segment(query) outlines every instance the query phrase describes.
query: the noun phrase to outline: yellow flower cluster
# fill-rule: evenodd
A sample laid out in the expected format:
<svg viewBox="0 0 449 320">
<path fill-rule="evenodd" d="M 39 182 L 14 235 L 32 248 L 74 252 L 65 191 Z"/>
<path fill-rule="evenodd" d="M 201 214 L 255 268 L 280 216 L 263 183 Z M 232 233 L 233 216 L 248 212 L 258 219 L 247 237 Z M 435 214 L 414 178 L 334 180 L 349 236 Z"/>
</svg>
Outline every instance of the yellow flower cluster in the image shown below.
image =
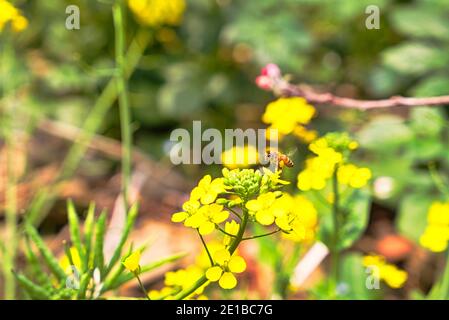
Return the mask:
<svg viewBox="0 0 449 320">
<path fill-rule="evenodd" d="M 258 151 L 254 146 L 250 145 L 243 146 L 245 147 L 236 146 L 223 152 L 221 156 L 221 159 L 224 166 L 230 169 L 243 168 L 248 167 L 254 165 L 258 163 L 259 155 Z"/>
<path fill-rule="evenodd" d="M 128 6 L 137 18 L 142 24 L 154 27 L 164 25 L 171 25 L 175 26 L 180 24 L 186 5 L 184 0 L 128 0 Z"/>
<path fill-rule="evenodd" d="M 396 289 L 402 287 L 407 280 L 408 276 L 407 272 L 398 268 L 394 265 L 390 264 L 385 261 L 385 258 L 377 255 L 368 255 L 363 258 L 363 265 L 366 267 L 371 268 L 371 272 L 379 277 L 379 280 L 383 280 L 386 284 L 392 288 Z"/>
<path fill-rule="evenodd" d="M 448 245 L 449 237 L 449 202 L 441 203 L 443 202 L 435 202 L 429 207 L 427 218 L 428 224 L 423 234 L 420 238 L 420 244 L 424 247 L 434 252 L 441 252 L 447 249 Z"/>
<path fill-rule="evenodd" d="M 309 142 L 315 138 L 316 133 L 312 131 L 308 131 L 304 126 L 310 122 L 315 113 L 315 108 L 307 103 L 305 99 L 298 97 L 289 97 L 287 98 L 280 98 L 277 100 L 268 104 L 262 118 L 263 123 L 270 124 L 269 129 L 277 129 L 280 136 L 287 135 L 292 133 L 306 141 Z"/>
<path fill-rule="evenodd" d="M 313 239 L 315 235 L 315 231 L 317 223 L 317 212 L 311 201 L 300 195 L 294 196 L 284 193 L 278 198 L 276 192 L 269 192 L 258 196 L 257 199 L 248 201 L 246 206 L 250 213 L 260 224 L 268 226 L 274 223 L 284 232 L 286 238 L 295 241 L 302 241 L 307 242 Z"/>
<path fill-rule="evenodd" d="M 0 0 L 0 32 L 2 31 L 7 23 L 11 23 L 12 30 L 15 32 L 20 32 L 27 28 L 28 24 L 28 20 L 21 14 L 19 10 L 12 5 L 12 4 L 5 0 Z"/>
<path fill-rule="evenodd" d="M 360 168 L 352 164 L 345 164 L 346 153 L 356 149 L 358 146 L 357 142 L 351 140 L 345 135 L 340 136 L 333 134 L 318 139 L 309 145 L 309 149 L 316 155 L 306 161 L 306 168 L 298 174 L 297 183 L 298 188 L 303 191 L 314 190 L 321 190 L 325 188 L 328 180 L 331 178 L 337 165 L 338 167 L 337 178 L 340 184 L 349 186 L 352 188 L 361 188 L 365 186 L 371 178 L 371 171 L 367 168 Z"/>
</svg>

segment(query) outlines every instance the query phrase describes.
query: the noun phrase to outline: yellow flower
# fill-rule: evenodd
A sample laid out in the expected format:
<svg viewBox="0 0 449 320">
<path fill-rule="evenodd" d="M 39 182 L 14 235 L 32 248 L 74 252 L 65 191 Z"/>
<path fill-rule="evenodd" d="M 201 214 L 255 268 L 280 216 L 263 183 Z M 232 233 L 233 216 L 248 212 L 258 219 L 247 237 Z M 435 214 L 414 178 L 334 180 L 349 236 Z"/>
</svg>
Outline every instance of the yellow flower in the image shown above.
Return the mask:
<svg viewBox="0 0 449 320">
<path fill-rule="evenodd" d="M 429 209 L 428 214 L 428 223 L 430 224 L 434 224 L 449 225 L 449 202 L 445 203 L 439 202 L 434 202 Z"/>
<path fill-rule="evenodd" d="M 206 176 L 202 178 L 198 184 L 198 186 L 193 189 L 190 196 L 190 200 L 199 200 L 203 204 L 210 204 L 214 202 L 219 194 L 224 192 L 225 190 L 223 178 L 217 178 L 213 180 L 210 175 L 206 175 Z"/>
<path fill-rule="evenodd" d="M 122 262 L 126 269 L 134 273 L 139 272 L 140 266 L 140 261 L 141 255 L 140 251 L 136 251 L 132 253 Z"/>
<path fill-rule="evenodd" d="M 175 26 L 180 24 L 186 6 L 184 0 L 128 0 L 128 5 L 141 24 L 150 26 L 173 25 Z"/>
<path fill-rule="evenodd" d="M 221 159 L 224 166 L 230 169 L 243 168 L 248 167 L 254 165 L 258 163 L 259 155 L 257 148 L 252 145 L 247 145 L 243 147 L 236 146 L 223 152 L 221 156 Z"/>
<path fill-rule="evenodd" d="M 309 130 L 303 126 L 299 125 L 295 127 L 295 128 L 293 131 L 293 135 L 294 135 L 298 138 L 306 143 L 309 143 L 315 140 L 316 139 L 318 134 L 317 131 L 313 130 Z"/>
<path fill-rule="evenodd" d="M 288 98 L 281 98 L 267 105 L 265 112 L 262 117 L 262 121 L 267 124 L 271 124 L 270 129 L 277 129 L 280 135 L 286 135 L 291 133 L 301 125 L 308 124 L 314 115 L 315 113 L 315 108 L 307 103 L 305 99 L 298 97 L 290 97 Z"/>
<path fill-rule="evenodd" d="M 236 236 L 238 232 L 240 227 L 240 226 L 235 220 L 230 221 L 232 222 L 226 222 L 225 227 L 225 232 L 228 234 Z M 229 245 L 231 242 L 233 237 L 229 236 L 230 235 L 225 235 L 223 240 L 223 244 L 225 245 Z"/>
<path fill-rule="evenodd" d="M 28 24 L 28 20 L 20 13 L 18 9 L 13 6 L 12 4 L 5 0 L 0 0 L 0 32 L 2 31 L 7 23 L 11 23 L 12 29 L 15 32 L 20 32 L 27 28 Z"/>
<path fill-rule="evenodd" d="M 284 231 L 284 237 L 290 240 L 308 242 L 314 238 L 318 217 L 317 212 L 313 204 L 308 199 L 301 195 L 293 197 L 288 194 L 284 193 L 282 197 L 278 198 L 272 208 L 273 213 L 276 218 L 275 221 L 276 225 Z"/>
<path fill-rule="evenodd" d="M 79 272 L 81 269 L 81 259 L 78 250 L 74 247 L 70 247 L 70 249 L 69 249 L 73 264 L 73 265 Z M 72 273 L 71 267 L 72 265 L 68 256 L 66 255 L 65 255 L 60 259 L 59 264 L 62 269 L 68 273 Z"/>
<path fill-rule="evenodd" d="M 384 257 L 376 255 L 368 255 L 363 258 L 362 264 L 366 267 L 377 268 L 377 273 L 376 270 L 372 269 L 373 275 L 377 275 L 379 278 L 379 280 L 383 280 L 386 284 L 392 288 L 396 289 L 402 287 L 407 280 L 408 276 L 407 272 L 396 267 L 395 265 L 389 264 L 386 262 Z"/>
<path fill-rule="evenodd" d="M 271 225 L 275 220 L 274 211 L 273 213 L 272 206 L 277 198 L 273 192 L 268 192 L 258 196 L 257 199 L 251 200 L 246 203 L 246 207 L 249 211 L 250 214 L 255 216 L 256 221 L 263 225 Z"/>
<path fill-rule="evenodd" d="M 228 250 L 224 249 L 216 252 L 213 257 L 214 261 L 217 265 L 209 268 L 206 272 L 206 278 L 213 282 L 219 281 L 219 285 L 224 289 L 230 289 L 234 288 L 237 284 L 237 280 L 233 273 L 240 273 L 246 270 L 246 263 L 242 257 L 236 255 L 232 256 L 231 255 Z"/>
<path fill-rule="evenodd" d="M 223 205 L 214 204 L 206 205 L 202 207 L 193 215 L 186 219 L 185 226 L 190 227 L 197 229 L 201 235 L 207 235 L 213 232 L 215 225 L 221 223 L 226 220 L 229 216 L 229 212 L 223 210 Z"/>
<path fill-rule="evenodd" d="M 367 168 L 359 168 L 352 164 L 346 164 L 348 165 L 343 165 L 339 167 L 338 172 L 338 179 L 339 183 L 344 185 L 348 185 L 353 188 L 360 188 L 364 187 L 372 176 L 371 171 Z"/>
<path fill-rule="evenodd" d="M 298 174 L 297 181 L 298 179 L 297 185 L 299 189 L 303 191 L 314 190 L 321 190 L 325 188 L 327 180 L 332 176 L 335 167 L 335 163 L 331 162 L 321 156 L 311 158 L 306 161 L 306 167 L 303 171 Z"/>
<path fill-rule="evenodd" d="M 441 252 L 446 250 L 448 246 L 449 236 L 449 202 L 444 203 L 440 202 L 433 202 L 428 211 L 427 216 L 428 224 L 424 232 L 420 238 L 420 244 L 431 251 L 436 252 Z"/>
<path fill-rule="evenodd" d="M 175 213 L 172 216 L 171 221 L 174 222 L 181 222 L 185 221 L 190 217 L 196 213 L 200 207 L 200 205 L 199 201 L 194 200 L 190 200 L 186 202 L 185 202 L 182 207 L 184 211 Z"/>
</svg>

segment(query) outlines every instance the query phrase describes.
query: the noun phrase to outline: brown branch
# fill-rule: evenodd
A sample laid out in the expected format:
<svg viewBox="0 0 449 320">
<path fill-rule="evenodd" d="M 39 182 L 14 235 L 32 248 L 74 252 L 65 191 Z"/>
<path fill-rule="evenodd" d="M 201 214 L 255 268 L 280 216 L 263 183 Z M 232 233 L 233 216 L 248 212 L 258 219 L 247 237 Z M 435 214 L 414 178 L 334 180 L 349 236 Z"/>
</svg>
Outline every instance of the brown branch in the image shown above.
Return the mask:
<svg viewBox="0 0 449 320">
<path fill-rule="evenodd" d="M 319 93 L 314 89 L 307 85 L 300 85 L 298 86 L 282 81 L 283 83 L 279 84 L 276 91 L 283 96 L 293 96 L 302 97 L 312 104 L 327 104 L 345 108 L 353 108 L 362 110 L 383 108 L 398 107 L 430 106 L 449 105 L 449 95 L 442 96 L 426 97 L 415 98 L 413 97 L 393 96 L 387 99 L 375 100 L 361 100 L 342 97 L 337 96 L 331 93 Z"/>
</svg>

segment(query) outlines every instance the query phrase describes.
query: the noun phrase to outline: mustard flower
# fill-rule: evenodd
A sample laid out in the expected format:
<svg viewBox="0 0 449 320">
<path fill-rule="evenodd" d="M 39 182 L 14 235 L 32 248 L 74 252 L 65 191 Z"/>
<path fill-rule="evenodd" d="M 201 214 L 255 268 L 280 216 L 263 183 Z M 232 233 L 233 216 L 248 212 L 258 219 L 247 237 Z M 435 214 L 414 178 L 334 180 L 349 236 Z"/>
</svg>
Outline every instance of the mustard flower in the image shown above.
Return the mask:
<svg viewBox="0 0 449 320">
<path fill-rule="evenodd" d="M 140 251 L 136 251 L 132 253 L 131 253 L 122 263 L 126 269 L 133 273 L 138 273 L 140 269 L 140 261 L 141 255 Z"/>
<path fill-rule="evenodd" d="M 255 217 L 256 221 L 263 225 L 271 225 L 275 220 L 274 211 L 273 213 L 272 207 L 276 199 L 276 196 L 274 192 L 268 192 L 258 196 L 257 199 L 250 200 L 246 203 L 246 207 L 249 211 L 249 213 Z"/>
<path fill-rule="evenodd" d="M 9 2 L 5 0 L 0 0 L 0 32 L 2 31 L 7 23 L 10 23 L 13 31 L 16 32 L 20 32 L 27 28 L 28 24 L 28 20 L 20 13 L 20 11 Z"/>
<path fill-rule="evenodd" d="M 270 129 L 277 129 L 280 135 L 286 135 L 291 133 L 299 126 L 309 123 L 315 113 L 315 108 L 307 103 L 305 99 L 298 97 L 291 97 L 287 98 L 281 98 L 267 105 L 265 112 L 262 117 L 262 121 L 267 124 L 270 124 Z"/>
<path fill-rule="evenodd" d="M 372 274 L 378 274 L 379 280 L 383 280 L 387 285 L 394 289 L 402 287 L 407 280 L 408 276 L 407 272 L 398 268 L 394 265 L 390 264 L 385 261 L 385 258 L 377 255 L 369 255 L 364 257 L 362 262 L 364 266 L 372 268 L 374 267 L 378 269 L 376 273 L 375 270 L 370 270 L 374 273 Z"/>
<path fill-rule="evenodd" d="M 428 224 L 424 232 L 420 238 L 420 244 L 431 251 L 436 252 L 441 252 L 446 250 L 448 246 L 449 236 L 449 202 L 444 203 L 440 202 L 433 202 L 428 211 L 427 216 Z"/>
<path fill-rule="evenodd" d="M 198 184 L 198 186 L 194 188 L 191 192 L 190 199 L 193 200 L 199 200 L 203 204 L 210 204 L 214 202 L 219 194 L 225 192 L 224 180 L 221 178 L 212 179 L 210 175 L 207 175 L 202 178 Z"/>
<path fill-rule="evenodd" d="M 217 265 L 209 268 L 206 272 L 206 276 L 209 281 L 214 282 L 218 281 L 220 286 L 224 289 L 230 289 L 234 288 L 237 284 L 237 280 L 233 273 L 240 273 L 246 270 L 246 264 L 245 260 L 241 257 L 236 255 L 232 256 L 229 251 L 225 249 L 216 252 L 213 257 L 214 261 Z"/>
<path fill-rule="evenodd" d="M 215 228 L 216 224 L 223 223 L 229 216 L 229 212 L 223 210 L 223 205 L 213 204 L 202 206 L 194 215 L 193 215 L 186 219 L 185 226 L 194 228 L 198 229 L 199 233 L 202 235 L 207 235 L 213 232 Z"/>
<path fill-rule="evenodd" d="M 199 201 L 193 200 L 189 200 L 184 203 L 182 207 L 184 211 L 180 212 L 174 213 L 171 218 L 172 222 L 181 222 L 185 221 L 196 213 L 200 207 L 200 205 Z"/>
<path fill-rule="evenodd" d="M 176 26 L 181 22 L 186 5 L 184 0 L 128 0 L 128 6 L 141 24 L 151 26 L 171 25 Z"/>
</svg>

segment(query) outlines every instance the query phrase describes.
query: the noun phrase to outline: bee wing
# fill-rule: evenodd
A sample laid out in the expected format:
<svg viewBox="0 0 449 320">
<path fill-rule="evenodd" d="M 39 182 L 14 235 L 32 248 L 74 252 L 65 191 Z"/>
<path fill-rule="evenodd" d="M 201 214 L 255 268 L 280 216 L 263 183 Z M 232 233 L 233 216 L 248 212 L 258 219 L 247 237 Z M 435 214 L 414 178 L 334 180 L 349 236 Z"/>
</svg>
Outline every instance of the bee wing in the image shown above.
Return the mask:
<svg viewBox="0 0 449 320">
<path fill-rule="evenodd" d="M 295 147 L 291 149 L 290 149 L 286 155 L 290 158 L 291 157 L 299 150 L 297 149 L 299 148 Z"/>
</svg>

